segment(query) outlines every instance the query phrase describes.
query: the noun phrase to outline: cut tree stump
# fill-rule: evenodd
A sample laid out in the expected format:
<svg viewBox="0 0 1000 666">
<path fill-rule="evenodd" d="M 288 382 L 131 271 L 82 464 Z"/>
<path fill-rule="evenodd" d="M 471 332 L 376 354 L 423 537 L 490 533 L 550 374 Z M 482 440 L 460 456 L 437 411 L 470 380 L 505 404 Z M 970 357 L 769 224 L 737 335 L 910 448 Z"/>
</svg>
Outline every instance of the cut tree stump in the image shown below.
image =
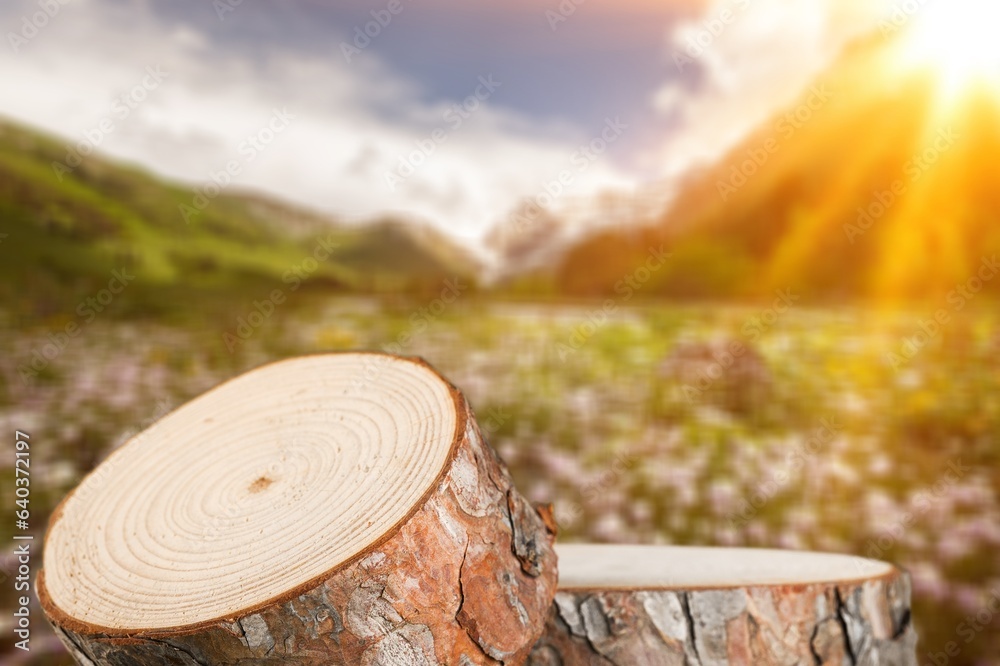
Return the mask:
<svg viewBox="0 0 1000 666">
<path fill-rule="evenodd" d="M 513 488 L 507 470 L 485 442 L 463 396 L 422 361 L 376 354 L 329 354 L 270 364 L 226 383 L 173 412 L 119 448 L 59 506 L 50 524 L 38 586 L 42 607 L 64 643 L 80 664 L 340 664 L 391 665 L 523 663 L 542 630 L 552 603 L 557 577 L 551 518 L 530 506 Z"/>
<path fill-rule="evenodd" d="M 530 666 L 634 666 L 729 666 L 733 665 L 916 666 L 916 636 L 910 621 L 910 591 L 908 575 L 887 564 L 848 556 L 746 549 L 622 546 L 564 545 L 557 547 L 561 575 L 559 588 L 546 631 L 529 658 Z"/>
</svg>

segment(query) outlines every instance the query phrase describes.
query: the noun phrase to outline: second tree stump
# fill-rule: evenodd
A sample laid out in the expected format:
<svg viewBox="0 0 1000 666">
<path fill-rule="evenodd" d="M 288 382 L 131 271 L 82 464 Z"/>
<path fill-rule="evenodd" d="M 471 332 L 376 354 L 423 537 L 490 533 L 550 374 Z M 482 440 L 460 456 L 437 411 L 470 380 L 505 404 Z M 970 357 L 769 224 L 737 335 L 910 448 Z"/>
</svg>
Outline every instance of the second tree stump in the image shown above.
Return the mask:
<svg viewBox="0 0 1000 666">
<path fill-rule="evenodd" d="M 888 564 L 844 556 L 784 551 L 670 547 L 564 545 L 557 548 L 560 560 L 561 581 L 545 636 L 539 641 L 528 663 L 532 666 L 772 666 L 802 664 L 821 666 L 916 666 L 916 636 L 910 622 L 910 590 L 908 576 Z"/>
</svg>

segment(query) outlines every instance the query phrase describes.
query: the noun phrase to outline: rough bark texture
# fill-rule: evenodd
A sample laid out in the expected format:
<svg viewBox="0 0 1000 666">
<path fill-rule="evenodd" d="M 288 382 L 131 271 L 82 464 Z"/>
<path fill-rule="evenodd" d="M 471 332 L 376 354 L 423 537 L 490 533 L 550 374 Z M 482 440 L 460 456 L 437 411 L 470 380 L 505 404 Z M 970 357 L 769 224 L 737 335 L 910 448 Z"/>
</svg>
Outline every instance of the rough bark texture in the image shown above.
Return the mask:
<svg viewBox="0 0 1000 666">
<path fill-rule="evenodd" d="M 549 619 L 546 634 L 536 645 L 528 662 L 530 666 L 721 666 L 744 665 L 765 666 L 790 665 L 839 666 L 916 666 L 916 635 L 910 623 L 910 589 L 907 575 L 900 573 L 884 579 L 835 585 L 777 586 L 720 590 L 664 591 L 559 591 Z"/>
<path fill-rule="evenodd" d="M 121 666 L 136 664 L 233 665 L 299 664 L 318 665 L 346 664 L 408 666 L 447 664 L 521 664 L 542 632 L 555 590 L 557 571 L 550 523 L 515 491 L 506 468 L 486 444 L 465 401 L 458 398 L 466 419 L 465 434 L 445 475 L 424 503 L 385 541 L 336 570 L 316 586 L 243 615 L 170 631 L 127 635 L 95 630 L 61 614 L 46 596 L 43 575 L 38 583 L 43 606 L 61 639 L 79 663 Z"/>
</svg>

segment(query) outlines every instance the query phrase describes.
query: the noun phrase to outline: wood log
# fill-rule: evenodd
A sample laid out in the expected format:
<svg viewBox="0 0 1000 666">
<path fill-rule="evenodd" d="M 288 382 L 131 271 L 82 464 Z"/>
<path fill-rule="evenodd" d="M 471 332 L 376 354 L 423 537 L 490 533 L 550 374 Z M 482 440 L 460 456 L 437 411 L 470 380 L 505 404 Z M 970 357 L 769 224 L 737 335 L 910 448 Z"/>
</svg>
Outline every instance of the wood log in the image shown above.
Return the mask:
<svg viewBox="0 0 1000 666">
<path fill-rule="evenodd" d="M 557 575 L 551 523 L 516 492 L 506 469 L 485 442 L 464 397 L 422 361 L 375 354 L 328 354 L 267 365 L 228 382 L 176 410 L 119 448 L 62 503 L 50 522 L 38 586 L 42 608 L 69 650 L 80 664 L 304 664 L 424 665 L 523 664 L 542 630 L 553 599 Z"/>
<path fill-rule="evenodd" d="M 528 662 L 532 666 L 662 666 L 801 665 L 830 666 L 916 666 L 916 635 L 910 621 L 910 590 L 908 576 L 888 564 L 844 556 L 782 551 L 670 547 L 563 545 L 557 547 L 561 579 L 545 635 L 536 645 Z"/>
</svg>

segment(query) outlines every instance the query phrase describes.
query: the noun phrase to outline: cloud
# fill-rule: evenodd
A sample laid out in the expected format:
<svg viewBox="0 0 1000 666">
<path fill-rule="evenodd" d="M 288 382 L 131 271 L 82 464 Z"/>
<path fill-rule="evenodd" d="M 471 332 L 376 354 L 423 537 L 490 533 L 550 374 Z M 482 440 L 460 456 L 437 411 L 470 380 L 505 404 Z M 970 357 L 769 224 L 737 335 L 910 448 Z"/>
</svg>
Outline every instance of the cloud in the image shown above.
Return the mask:
<svg viewBox="0 0 1000 666">
<path fill-rule="evenodd" d="M 276 109 L 286 109 L 295 120 L 248 163 L 234 181 L 238 187 L 257 189 L 352 220 L 393 212 L 419 216 L 460 237 L 478 238 L 525 200 L 538 200 L 563 170 L 574 172 L 553 207 L 597 210 L 579 202 L 609 187 L 636 191 L 644 178 L 664 183 L 656 188 L 668 192 L 675 177 L 696 165 L 714 160 L 795 97 L 853 36 L 869 29 L 890 0 L 717 0 L 694 19 L 689 2 L 664 12 L 651 0 L 623 7 L 609 3 L 586 5 L 553 35 L 536 6 L 523 2 L 501 18 L 483 10 L 454 20 L 460 46 L 428 45 L 423 24 L 450 16 L 441 0 L 425 13 L 409 15 L 378 43 L 348 64 L 339 46 L 360 19 L 340 18 L 321 6 L 291 14 L 298 23 L 274 23 L 273 6 L 242 2 L 223 23 L 206 5 L 164 4 L 148 0 L 71 0 L 20 50 L 0 49 L 0 113 L 59 134 L 70 147 L 108 118 L 115 119 L 114 131 L 103 137 L 99 150 L 196 187 L 234 160 L 244 160 L 241 142 L 263 130 Z M 602 116 L 619 108 L 629 129 L 608 153 L 581 170 L 572 162 L 580 147 L 602 133 Z M 143 80 L 147 66 L 159 66 L 169 74 L 125 119 L 115 118 L 113 105 Z M 2 32 L 18 31 L 24 16 L 39 10 L 35 0 L 20 0 L 0 6 Z M 434 76 L 400 66 L 413 44 L 434 49 Z M 665 49 L 647 59 L 644 37 L 656 21 L 670 31 Z M 525 47 L 505 60 L 496 54 L 506 35 L 532 35 Z M 676 66 L 674 57 L 700 38 L 705 44 L 693 62 Z M 501 84 L 483 100 L 471 99 L 491 75 Z M 616 85 L 625 77 L 638 83 L 649 107 L 641 108 L 633 89 Z M 487 15 L 470 36 L 458 29 L 483 12 Z M 480 53 L 474 43 L 495 26 L 490 48 Z M 665 63 L 671 69 L 657 91 L 656 68 Z M 453 106 L 465 99 L 475 110 L 457 113 Z M 313 30 L 296 44 L 296 31 L 304 24 Z M 611 56 L 625 48 L 632 66 Z M 416 161 L 422 162 L 410 176 L 397 177 Z M 441 71 L 444 63 L 465 60 L 450 71 Z M 617 18 L 610 29 L 601 17 Z"/>
<path fill-rule="evenodd" d="M 167 21 L 154 15 L 144 2 L 77 1 L 68 3 L 53 20 L 19 51 L 0 50 L 0 79 L 7 89 L 0 98 L 0 113 L 62 135 L 70 147 L 107 119 L 115 120 L 114 131 L 102 138 L 100 151 L 196 186 L 235 159 L 244 163 L 235 185 L 260 190 L 348 218 L 362 218 L 393 210 L 423 217 L 456 235 L 471 238 L 481 235 L 521 198 L 533 196 L 568 163 L 578 143 L 590 139 L 586 128 L 563 127 L 548 138 L 538 134 L 538 120 L 504 108 L 504 81 L 484 100 L 474 99 L 483 86 L 477 77 L 467 81 L 470 111 L 458 117 L 453 105 L 463 100 L 426 101 L 419 83 L 395 75 L 371 53 L 347 64 L 333 36 L 325 55 L 261 43 L 251 58 L 208 37 L 213 27 Z M 143 81 L 147 67 L 160 67 L 167 76 L 124 120 L 114 114 L 114 103 Z M 239 147 L 247 138 L 263 131 L 277 108 L 295 116 L 291 124 L 248 162 Z M 569 190 L 581 192 L 628 179 L 604 162 L 593 165 Z M 385 176 L 419 148 L 434 145 L 415 172 L 391 189 Z M 18 26 L 22 14 L 38 8 L 32 3 L 19 2 L 0 9 L 0 26 Z M 433 140 L 436 128 L 445 131 L 443 142 Z"/>
<path fill-rule="evenodd" d="M 654 103 L 672 125 L 667 137 L 641 158 L 648 164 L 659 165 L 665 177 L 677 176 L 696 165 L 713 162 L 780 109 L 792 103 L 833 60 L 848 42 L 875 29 L 878 21 L 892 6 L 892 2 L 855 0 L 715 0 L 707 5 L 702 15 L 677 25 L 668 35 L 666 58 L 683 76 L 673 77 L 656 92 Z"/>
</svg>

